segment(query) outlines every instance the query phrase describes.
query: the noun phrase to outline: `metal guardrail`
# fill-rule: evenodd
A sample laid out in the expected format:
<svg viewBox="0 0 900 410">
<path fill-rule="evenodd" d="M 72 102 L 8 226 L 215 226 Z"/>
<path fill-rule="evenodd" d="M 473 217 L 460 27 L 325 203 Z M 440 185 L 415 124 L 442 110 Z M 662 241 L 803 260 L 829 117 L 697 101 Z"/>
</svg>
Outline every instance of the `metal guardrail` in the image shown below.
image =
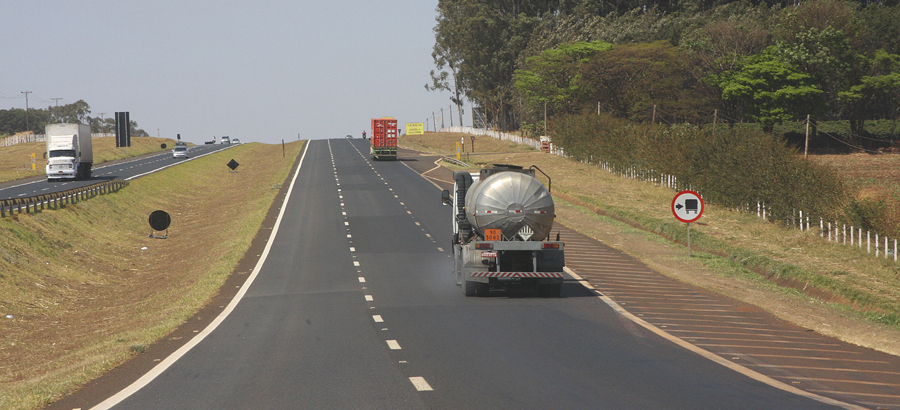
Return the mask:
<svg viewBox="0 0 900 410">
<path fill-rule="evenodd" d="M 61 206 L 74 203 L 108 193 L 115 192 L 129 184 L 127 181 L 117 179 L 59 192 L 28 197 L 0 200 L 0 217 L 13 216 L 17 211 L 20 215 L 23 211 L 23 208 L 26 213 L 36 213 L 45 209 L 57 209 Z"/>
<path fill-rule="evenodd" d="M 440 158 L 444 161 L 463 167 L 468 167 L 470 166 L 466 163 L 451 157 L 443 156 Z"/>
</svg>

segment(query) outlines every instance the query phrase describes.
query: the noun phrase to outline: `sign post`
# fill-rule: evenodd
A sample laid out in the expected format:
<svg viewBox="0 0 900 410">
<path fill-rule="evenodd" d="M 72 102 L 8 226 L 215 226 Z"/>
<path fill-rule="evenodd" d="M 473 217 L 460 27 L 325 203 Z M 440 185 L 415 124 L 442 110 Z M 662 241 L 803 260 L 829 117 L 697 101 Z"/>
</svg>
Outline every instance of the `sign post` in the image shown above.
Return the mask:
<svg viewBox="0 0 900 410">
<path fill-rule="evenodd" d="M 698 219 L 702 216 L 704 207 L 702 199 L 698 193 L 689 190 L 685 190 L 678 193 L 674 198 L 672 202 L 671 207 L 673 214 L 678 220 L 687 224 L 687 238 L 688 256 L 691 257 L 690 234 L 690 224 Z"/>
</svg>

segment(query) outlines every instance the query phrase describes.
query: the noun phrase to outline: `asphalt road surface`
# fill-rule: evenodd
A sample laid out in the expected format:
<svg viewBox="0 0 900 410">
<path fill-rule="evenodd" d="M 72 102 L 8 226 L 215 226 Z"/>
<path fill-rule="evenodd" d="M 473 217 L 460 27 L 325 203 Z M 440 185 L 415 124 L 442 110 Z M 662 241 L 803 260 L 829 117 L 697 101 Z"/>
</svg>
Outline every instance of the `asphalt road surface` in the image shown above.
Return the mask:
<svg viewBox="0 0 900 410">
<path fill-rule="evenodd" d="M 0 184 L 0 200 L 41 195 L 87 186 L 100 182 L 116 179 L 129 180 L 176 165 L 181 162 L 192 160 L 234 146 L 217 144 L 213 145 L 199 145 L 189 148 L 189 159 L 174 159 L 171 149 L 148 155 L 96 165 L 92 170 L 92 178 L 85 180 L 55 180 L 49 183 L 45 175 Z"/>
<path fill-rule="evenodd" d="M 833 407 L 776 389 L 720 366 L 632 324 L 574 280 L 564 284 L 562 298 L 540 298 L 525 291 L 498 292 L 483 298 L 466 298 L 450 274 L 449 246 L 451 211 L 441 206 L 438 189 L 400 161 L 375 163 L 367 157 L 367 140 L 310 141 L 267 255 L 242 297 L 223 321 L 177 360 L 162 360 L 168 366 L 146 385 L 140 384 L 96 408 L 125 409 L 583 409 L 817 409 Z"/>
</svg>

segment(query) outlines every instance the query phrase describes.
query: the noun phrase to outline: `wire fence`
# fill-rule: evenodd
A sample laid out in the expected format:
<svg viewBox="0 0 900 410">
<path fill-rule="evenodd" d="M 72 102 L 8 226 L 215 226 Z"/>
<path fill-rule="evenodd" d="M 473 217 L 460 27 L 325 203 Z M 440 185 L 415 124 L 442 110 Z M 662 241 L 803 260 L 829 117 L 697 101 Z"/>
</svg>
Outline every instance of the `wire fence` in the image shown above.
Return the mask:
<svg viewBox="0 0 900 410">
<path fill-rule="evenodd" d="M 812 234 L 836 244 L 856 247 L 862 249 L 865 241 L 866 252 L 880 258 L 898 260 L 898 239 L 892 239 L 875 232 L 836 221 L 827 222 L 824 218 L 812 216 L 808 212 L 794 210 L 791 215 L 784 218 L 783 225 Z M 696 188 L 679 183 L 677 176 L 632 167 L 622 168 L 613 166 L 603 161 L 595 161 L 591 158 L 580 162 L 591 165 L 595 165 L 608 172 L 627 178 L 641 181 L 672 189 L 676 192 L 687 189 L 696 190 Z M 540 149 L 542 145 L 539 141 L 511 134 L 471 127 L 450 127 L 441 129 L 441 132 L 452 132 L 486 136 L 527 145 Z M 756 212 L 756 216 L 766 221 L 772 221 L 768 211 L 771 207 L 762 201 L 754 204 L 750 203 L 730 210 L 746 213 Z M 565 152 L 551 143 L 549 153 L 566 157 Z M 815 219 L 818 219 L 818 232 L 810 232 L 815 228 Z"/>
<path fill-rule="evenodd" d="M 0 147 L 7 147 L 22 143 L 45 142 L 46 138 L 45 134 L 21 134 L 10 136 L 0 139 Z M 116 133 L 92 133 L 92 138 L 115 137 Z"/>
<path fill-rule="evenodd" d="M 483 136 L 489 136 L 500 140 L 516 142 L 517 143 L 531 146 L 537 149 L 541 149 L 540 141 L 517 135 L 505 133 L 498 131 L 489 130 L 481 128 L 466 127 L 460 126 L 450 127 L 443 128 L 439 131 L 441 132 L 462 133 Z"/>
</svg>

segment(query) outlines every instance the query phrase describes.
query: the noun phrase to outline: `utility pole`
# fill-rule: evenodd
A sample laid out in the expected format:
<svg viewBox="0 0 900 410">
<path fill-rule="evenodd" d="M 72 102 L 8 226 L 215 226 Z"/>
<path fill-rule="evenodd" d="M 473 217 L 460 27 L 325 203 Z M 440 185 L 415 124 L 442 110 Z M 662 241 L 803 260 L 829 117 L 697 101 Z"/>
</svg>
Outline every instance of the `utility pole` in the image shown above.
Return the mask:
<svg viewBox="0 0 900 410">
<path fill-rule="evenodd" d="M 28 104 L 28 94 L 33 92 L 29 91 L 24 91 L 20 93 L 26 94 L 25 95 L 26 101 L 26 131 L 30 131 L 29 121 L 28 114 L 29 109 Z"/>
<path fill-rule="evenodd" d="M 453 105 L 449 106 L 448 111 L 449 112 L 451 113 L 450 116 L 451 127 L 453 127 L 453 123 L 452 106 Z"/>
<path fill-rule="evenodd" d="M 445 125 L 444 120 L 444 114 L 443 107 L 441 107 L 441 111 L 442 115 L 441 114 L 442 122 L 442 129 L 445 128 L 444 123 Z"/>
<path fill-rule="evenodd" d="M 543 127 L 544 125 L 544 131 L 543 135 L 546 136 L 547 134 L 547 102 L 548 101 L 544 100 L 544 121 Z"/>
<path fill-rule="evenodd" d="M 657 105 L 655 104 L 654 103 L 652 115 L 651 124 L 655 124 L 656 117 L 656 113 Z"/>
<path fill-rule="evenodd" d="M 714 112 L 713 133 L 714 136 L 716 132 L 717 118 L 717 109 L 715 109 Z"/>
<path fill-rule="evenodd" d="M 99 114 L 101 118 L 101 124 L 100 122 L 101 131 L 104 135 L 105 137 L 106 129 L 105 131 L 105 126 L 104 117 L 105 113 L 99 113 Z"/>
<path fill-rule="evenodd" d="M 806 133 L 805 140 L 804 155 L 804 159 L 808 159 L 808 148 L 809 130 L 810 120 L 810 116 L 808 113 L 806 121 Z"/>
<path fill-rule="evenodd" d="M 58 107 L 58 101 L 64 98 L 50 98 L 55 101 L 55 110 L 56 122 L 59 122 Z"/>
</svg>

